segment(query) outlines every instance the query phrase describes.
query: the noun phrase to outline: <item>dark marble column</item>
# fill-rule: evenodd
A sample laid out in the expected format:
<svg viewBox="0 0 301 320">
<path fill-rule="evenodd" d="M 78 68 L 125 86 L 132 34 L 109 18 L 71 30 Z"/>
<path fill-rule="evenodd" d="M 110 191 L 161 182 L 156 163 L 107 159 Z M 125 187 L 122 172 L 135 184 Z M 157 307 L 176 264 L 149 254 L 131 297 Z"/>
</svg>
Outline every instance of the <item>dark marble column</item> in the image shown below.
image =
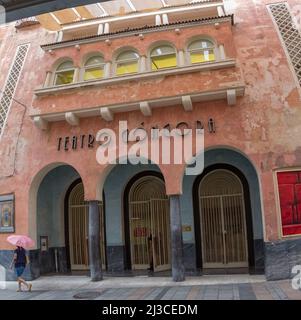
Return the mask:
<svg viewBox="0 0 301 320">
<path fill-rule="evenodd" d="M 102 272 L 101 260 L 100 239 L 100 214 L 99 210 L 98 201 L 89 201 L 89 259 L 91 279 L 93 281 L 100 281 L 103 279 Z"/>
<path fill-rule="evenodd" d="M 170 211 L 171 233 L 172 259 L 172 276 L 174 281 L 176 282 L 185 281 L 185 272 L 183 254 L 182 226 L 181 222 L 180 207 L 180 202 L 179 195 L 171 195 L 170 198 Z"/>
</svg>

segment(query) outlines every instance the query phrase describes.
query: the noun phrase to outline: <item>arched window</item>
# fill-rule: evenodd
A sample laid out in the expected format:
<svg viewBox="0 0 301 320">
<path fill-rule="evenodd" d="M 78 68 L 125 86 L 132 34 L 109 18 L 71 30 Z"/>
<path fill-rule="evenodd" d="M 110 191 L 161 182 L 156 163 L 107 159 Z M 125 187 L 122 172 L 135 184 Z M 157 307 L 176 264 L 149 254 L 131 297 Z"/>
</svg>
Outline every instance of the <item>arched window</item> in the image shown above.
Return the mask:
<svg viewBox="0 0 301 320">
<path fill-rule="evenodd" d="M 88 59 L 85 64 L 84 81 L 90 80 L 99 79 L 104 77 L 104 68 L 105 64 L 104 59 L 103 57 L 99 55 L 100 56 L 94 56 Z"/>
<path fill-rule="evenodd" d="M 66 61 L 62 63 L 61 63 L 56 70 L 55 74 L 54 83 L 56 85 L 60 85 L 69 84 L 73 82 L 74 78 L 74 70 L 75 72 L 74 66 L 72 61 Z"/>
<path fill-rule="evenodd" d="M 167 45 L 161 45 L 163 46 L 159 46 L 152 50 L 151 55 L 151 67 L 153 71 L 161 69 L 168 68 L 176 67 L 177 65 L 177 61 L 175 49 L 171 46 Z"/>
<path fill-rule="evenodd" d="M 213 42 L 204 39 L 201 39 L 194 41 L 189 45 L 188 49 L 190 57 L 190 61 L 192 64 L 197 63 L 201 63 L 206 62 L 215 61 L 215 52 L 214 54 L 215 48 Z"/>
<path fill-rule="evenodd" d="M 134 51 L 129 50 L 129 51 L 122 52 L 117 58 L 116 61 L 116 74 L 119 75 L 124 75 L 128 74 L 137 73 L 138 72 L 138 68 L 139 54 Z"/>
</svg>

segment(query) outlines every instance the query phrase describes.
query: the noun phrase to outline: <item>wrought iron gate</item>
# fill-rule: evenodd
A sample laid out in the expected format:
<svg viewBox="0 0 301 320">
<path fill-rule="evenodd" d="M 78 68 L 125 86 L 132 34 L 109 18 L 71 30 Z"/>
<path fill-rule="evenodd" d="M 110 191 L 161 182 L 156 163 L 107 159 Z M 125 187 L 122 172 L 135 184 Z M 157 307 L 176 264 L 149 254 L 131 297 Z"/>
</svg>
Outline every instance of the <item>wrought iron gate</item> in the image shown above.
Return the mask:
<svg viewBox="0 0 301 320">
<path fill-rule="evenodd" d="M 76 185 L 70 194 L 69 199 L 69 208 L 68 212 L 69 228 L 70 261 L 72 270 L 88 270 L 89 268 L 88 236 L 88 217 L 89 207 L 84 201 L 84 192 L 83 183 L 78 183 L 80 184 Z M 100 228 L 101 232 L 100 236 L 101 248 L 101 257 L 103 268 L 105 268 L 105 238 L 103 206 L 102 204 L 99 205 L 100 217 Z"/>
<path fill-rule="evenodd" d="M 133 270 L 153 268 L 154 271 L 170 270 L 170 230 L 169 207 L 169 202 L 166 195 L 164 183 L 158 178 L 152 176 L 148 176 L 138 180 L 132 187 L 130 192 L 129 203 L 130 235 L 132 268 Z"/>
<path fill-rule="evenodd" d="M 202 181 L 200 185 L 199 191 L 201 226 L 202 246 L 203 268 L 223 268 L 248 267 L 247 237 L 246 234 L 246 224 L 244 203 L 243 188 L 238 177 L 231 172 L 226 170 L 217 170 L 208 174 Z"/>
</svg>

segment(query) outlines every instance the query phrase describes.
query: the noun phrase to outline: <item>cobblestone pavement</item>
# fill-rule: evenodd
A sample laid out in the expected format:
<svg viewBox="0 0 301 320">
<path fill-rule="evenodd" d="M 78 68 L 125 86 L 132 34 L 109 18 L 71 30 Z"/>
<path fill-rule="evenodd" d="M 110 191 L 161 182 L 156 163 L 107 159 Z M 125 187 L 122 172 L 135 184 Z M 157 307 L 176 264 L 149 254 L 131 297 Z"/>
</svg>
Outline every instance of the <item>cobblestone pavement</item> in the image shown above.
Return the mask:
<svg viewBox="0 0 301 320">
<path fill-rule="evenodd" d="M 17 284 L 13 282 L 7 282 L 5 289 L 0 290 L 0 300 L 71 300 L 75 299 L 104 300 L 301 300 L 301 290 L 294 290 L 291 285 L 291 281 L 287 280 L 271 282 L 267 282 L 263 277 L 253 276 L 231 276 L 225 277 L 214 276 L 192 277 L 181 283 L 174 283 L 168 278 L 151 278 L 147 277 L 121 278 L 106 278 L 103 282 L 91 283 L 88 277 L 60 276 L 55 276 L 51 277 L 43 277 L 33 282 L 33 292 L 16 292 Z"/>
</svg>

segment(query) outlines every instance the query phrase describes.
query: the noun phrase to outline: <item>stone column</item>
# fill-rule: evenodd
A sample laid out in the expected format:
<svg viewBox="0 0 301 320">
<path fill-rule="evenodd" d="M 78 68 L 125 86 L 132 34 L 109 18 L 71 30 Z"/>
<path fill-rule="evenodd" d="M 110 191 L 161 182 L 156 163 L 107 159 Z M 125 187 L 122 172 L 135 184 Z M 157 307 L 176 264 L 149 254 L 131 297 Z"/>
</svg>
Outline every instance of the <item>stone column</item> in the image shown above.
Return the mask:
<svg viewBox="0 0 301 320">
<path fill-rule="evenodd" d="M 110 32 L 110 27 L 109 23 L 105 23 L 104 26 L 104 32 L 102 33 L 106 34 Z"/>
<path fill-rule="evenodd" d="M 171 195 L 170 198 L 170 212 L 171 234 L 172 260 L 172 273 L 173 281 L 180 282 L 185 280 L 185 271 L 183 257 L 183 248 L 182 231 L 182 227 L 180 211 L 180 200 L 179 195 Z"/>
<path fill-rule="evenodd" d="M 99 24 L 98 29 L 98 35 L 102 35 L 104 32 L 104 26 L 101 22 L 101 24 Z"/>
<path fill-rule="evenodd" d="M 102 272 L 101 258 L 100 239 L 100 213 L 99 208 L 98 201 L 89 201 L 89 259 L 91 279 L 93 281 L 100 281 L 103 279 Z"/>
<path fill-rule="evenodd" d="M 163 14 L 162 17 L 162 23 L 165 24 L 169 24 L 168 15 L 167 14 Z"/>
<path fill-rule="evenodd" d="M 179 50 L 178 53 L 178 65 L 181 67 L 185 66 L 185 54 L 183 50 Z"/>
<path fill-rule="evenodd" d="M 219 52 L 220 60 L 225 60 L 226 58 L 224 46 L 225 45 L 221 44 L 219 46 Z"/>
<path fill-rule="evenodd" d="M 139 72 L 141 73 L 146 72 L 147 68 L 146 63 L 146 58 L 145 56 L 141 56 L 140 59 L 140 63 Z"/>
<path fill-rule="evenodd" d="M 73 83 L 76 83 L 80 81 L 80 69 L 79 67 L 75 67 L 74 74 Z"/>
<path fill-rule="evenodd" d="M 63 31 L 58 31 L 57 34 L 56 38 L 56 42 L 61 42 L 63 39 Z"/>
<path fill-rule="evenodd" d="M 155 16 L 155 25 L 158 26 L 162 24 L 161 16 L 158 14 Z"/>
<path fill-rule="evenodd" d="M 225 15 L 225 13 L 223 7 L 224 6 L 219 6 L 217 8 L 219 18 L 220 17 Z"/>
<path fill-rule="evenodd" d="M 52 85 L 52 77 L 53 73 L 51 71 L 47 71 L 46 75 L 45 84 L 44 82 L 44 87 L 48 87 Z"/>
<path fill-rule="evenodd" d="M 104 68 L 104 78 L 108 78 L 111 77 L 111 69 L 112 65 L 111 61 L 107 61 Z"/>
</svg>

